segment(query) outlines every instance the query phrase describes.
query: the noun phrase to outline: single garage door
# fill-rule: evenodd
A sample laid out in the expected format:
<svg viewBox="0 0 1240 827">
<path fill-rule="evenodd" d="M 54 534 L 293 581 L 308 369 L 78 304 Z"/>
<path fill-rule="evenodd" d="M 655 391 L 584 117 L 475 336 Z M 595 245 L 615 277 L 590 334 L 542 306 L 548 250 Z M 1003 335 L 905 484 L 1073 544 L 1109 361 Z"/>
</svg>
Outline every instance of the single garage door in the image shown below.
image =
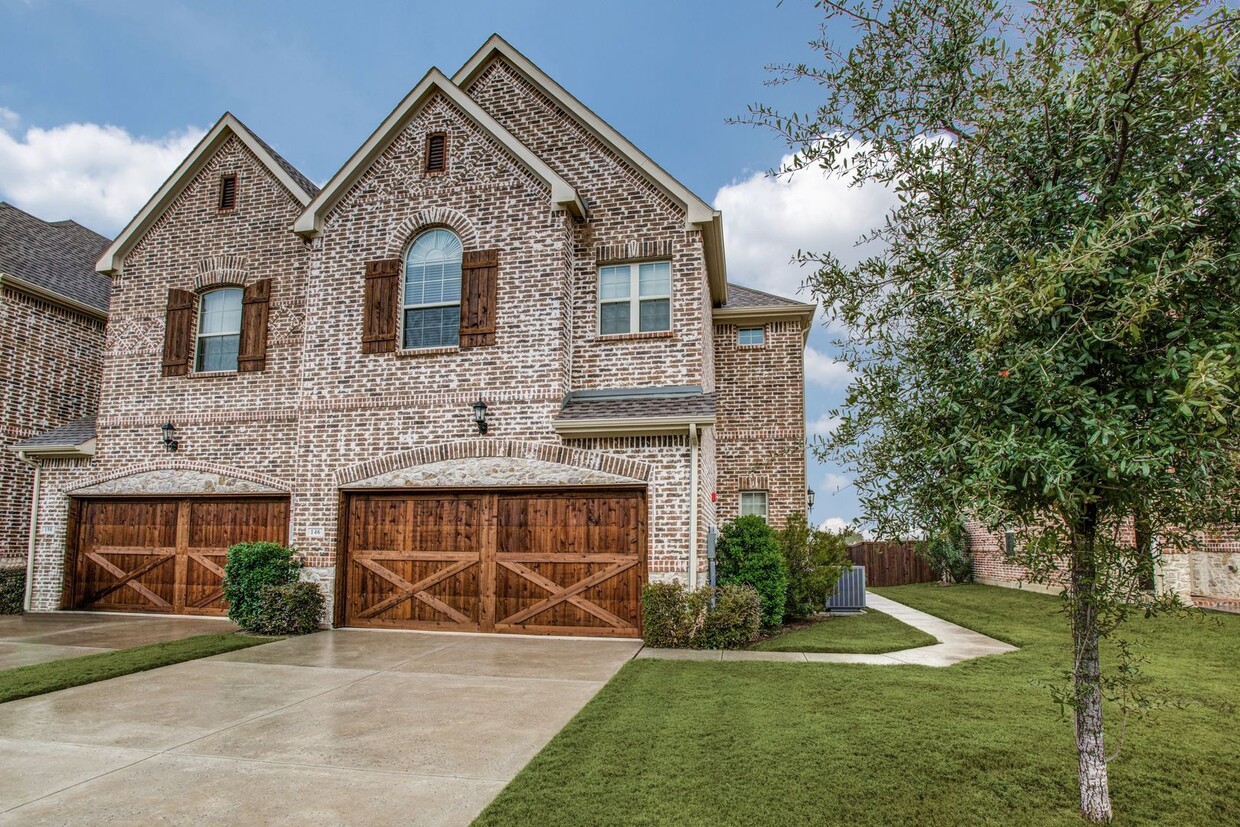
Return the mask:
<svg viewBox="0 0 1240 827">
<path fill-rule="evenodd" d="M 140 499 L 74 500 L 71 509 L 70 537 L 73 541 L 66 559 L 65 608 L 200 615 L 226 615 L 222 588 L 227 547 L 240 542 L 270 541 L 288 543 L 288 499 L 230 498 L 154 498 Z"/>
<path fill-rule="evenodd" d="M 640 636 L 640 592 L 645 579 L 646 515 L 644 490 L 609 489 L 584 491 L 415 493 L 409 492 L 370 492 L 347 494 L 341 591 L 342 623 L 351 626 L 545 634 Z"/>
</svg>

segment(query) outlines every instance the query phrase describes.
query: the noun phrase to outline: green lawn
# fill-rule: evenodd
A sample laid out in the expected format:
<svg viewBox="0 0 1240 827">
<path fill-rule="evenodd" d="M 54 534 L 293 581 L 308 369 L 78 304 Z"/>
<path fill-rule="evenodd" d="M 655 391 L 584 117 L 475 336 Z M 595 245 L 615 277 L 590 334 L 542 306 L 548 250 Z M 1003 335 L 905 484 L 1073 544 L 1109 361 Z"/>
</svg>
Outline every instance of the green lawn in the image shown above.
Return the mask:
<svg viewBox="0 0 1240 827">
<path fill-rule="evenodd" d="M 280 639 L 228 633 L 193 636 L 180 640 L 46 662 L 0 671 L 0 703 L 112 678 L 132 673 L 245 648 Z"/>
<path fill-rule="evenodd" d="M 934 644 L 938 641 L 933 637 L 886 614 L 871 609 L 862 614 L 833 616 L 813 621 L 807 625 L 761 641 L 749 647 L 758 651 L 878 654 Z"/>
<path fill-rule="evenodd" d="M 982 586 L 941 587 L 929 584 L 880 590 L 884 595 L 1024 647 L 1020 651 L 942 667 L 641 660 L 630 662 L 497 798 L 475 823 L 482 825 L 918 825 L 1077 825 L 1076 759 L 1069 722 L 1061 719 L 1044 686 L 1069 664 L 1068 628 L 1055 597 Z M 1186 706 L 1161 709 L 1150 722 L 1130 723 L 1124 750 L 1110 767 L 1117 824 L 1214 825 L 1240 824 L 1240 754 L 1235 706 L 1240 703 L 1240 616 L 1200 615 L 1192 619 L 1138 620 L 1131 627 L 1147 639 L 1152 682 L 1182 696 Z M 1107 718 L 1112 736 L 1119 731 L 1117 716 Z"/>
</svg>

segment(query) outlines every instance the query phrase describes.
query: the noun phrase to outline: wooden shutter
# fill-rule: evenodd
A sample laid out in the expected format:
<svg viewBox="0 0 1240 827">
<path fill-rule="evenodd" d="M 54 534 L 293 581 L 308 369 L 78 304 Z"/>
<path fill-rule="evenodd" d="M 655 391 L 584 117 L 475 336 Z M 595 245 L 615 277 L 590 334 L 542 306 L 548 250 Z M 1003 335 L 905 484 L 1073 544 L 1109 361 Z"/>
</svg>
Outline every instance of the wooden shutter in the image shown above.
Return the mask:
<svg viewBox="0 0 1240 827">
<path fill-rule="evenodd" d="M 238 358 L 238 372 L 265 371 L 271 279 L 263 279 L 246 286 L 243 297 Z"/>
<path fill-rule="evenodd" d="M 166 377 L 184 375 L 189 372 L 193 345 L 197 298 L 194 292 L 171 288 L 168 292 L 164 348 L 162 364 L 162 375 Z"/>
<path fill-rule="evenodd" d="M 498 249 L 464 252 L 462 263 L 462 284 L 460 338 L 460 348 L 466 348 L 493 345 L 495 341 L 498 262 Z"/>
<path fill-rule="evenodd" d="M 365 280 L 365 302 L 363 324 L 362 352 L 368 354 L 390 352 L 396 350 L 399 315 L 399 280 L 401 269 L 400 258 L 367 262 Z"/>
</svg>

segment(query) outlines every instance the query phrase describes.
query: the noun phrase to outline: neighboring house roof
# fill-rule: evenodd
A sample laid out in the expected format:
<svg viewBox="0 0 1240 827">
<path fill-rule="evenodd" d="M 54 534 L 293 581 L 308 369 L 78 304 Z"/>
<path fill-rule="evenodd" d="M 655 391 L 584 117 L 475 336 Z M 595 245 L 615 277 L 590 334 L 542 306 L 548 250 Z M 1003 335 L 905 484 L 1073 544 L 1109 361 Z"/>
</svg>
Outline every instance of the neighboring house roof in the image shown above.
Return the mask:
<svg viewBox="0 0 1240 827">
<path fill-rule="evenodd" d="M 563 436 L 643 435 L 685 432 L 690 425 L 703 426 L 715 424 L 715 393 L 703 393 L 699 385 L 667 388 L 608 389 L 570 392 L 564 399 L 560 413 L 553 422 L 556 431 Z"/>
<path fill-rule="evenodd" d="M 92 456 L 95 452 L 95 440 L 96 434 L 95 417 L 91 416 L 74 421 L 39 434 L 13 446 L 13 450 L 26 455 L 47 456 Z"/>
<path fill-rule="evenodd" d="M 708 277 L 714 302 L 722 305 L 729 300 L 722 221 L 722 214 L 674 178 L 606 122 L 567 91 L 496 33 L 452 76 L 452 82 L 464 90 L 486 69 L 493 57 L 500 56 L 519 72 L 532 84 L 574 117 L 581 125 L 630 164 L 662 191 L 685 208 L 687 229 L 700 229 L 703 235 Z"/>
<path fill-rule="evenodd" d="M 760 323 L 769 321 L 800 320 L 808 333 L 817 304 L 800 302 L 733 283 L 729 286 L 729 299 L 728 303 L 713 310 L 712 317 L 715 322 L 740 323 Z"/>
<path fill-rule="evenodd" d="M 95 266 L 99 273 L 113 274 L 121 271 L 125 256 L 209 162 L 219 148 L 231 137 L 235 137 L 245 145 L 302 207 L 309 204 L 318 191 L 313 183 L 263 141 L 233 115 L 227 111 L 190 153 L 102 255 Z"/>
<path fill-rule="evenodd" d="M 109 243 L 109 239 L 72 221 L 46 222 L 7 203 L 0 201 L 0 279 L 32 292 L 49 293 L 96 311 L 95 315 L 106 315 L 109 305 L 110 281 L 94 271 L 93 263 Z"/>
<path fill-rule="evenodd" d="M 576 190 L 456 86 L 437 69 L 432 68 L 316 196 L 294 224 L 294 232 L 311 237 L 321 231 L 323 220 L 332 208 L 366 172 L 377 157 L 383 153 L 427 100 L 436 94 L 441 94 L 502 145 L 524 166 L 549 186 L 552 203 L 578 217 L 585 216 L 585 208 Z"/>
</svg>

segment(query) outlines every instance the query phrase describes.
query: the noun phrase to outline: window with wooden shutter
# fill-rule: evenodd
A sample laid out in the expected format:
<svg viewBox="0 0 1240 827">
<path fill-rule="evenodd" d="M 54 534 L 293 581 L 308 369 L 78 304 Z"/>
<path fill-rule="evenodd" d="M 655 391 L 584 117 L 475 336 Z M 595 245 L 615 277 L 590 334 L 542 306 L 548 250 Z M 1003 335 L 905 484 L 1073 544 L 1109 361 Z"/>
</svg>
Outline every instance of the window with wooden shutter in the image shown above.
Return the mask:
<svg viewBox="0 0 1240 827">
<path fill-rule="evenodd" d="M 365 278 L 365 302 L 363 320 L 362 352 L 367 354 L 391 352 L 396 349 L 399 312 L 399 279 L 401 268 L 400 258 L 367 262 Z"/>
<path fill-rule="evenodd" d="M 427 172 L 442 172 L 446 170 L 447 164 L 447 137 L 445 133 L 432 133 L 426 137 L 425 168 Z"/>
<path fill-rule="evenodd" d="M 166 377 L 188 374 L 195 331 L 195 317 L 197 297 L 193 292 L 179 289 L 169 289 L 166 314 L 165 338 L 162 365 L 162 375 Z"/>
<path fill-rule="evenodd" d="M 265 371 L 271 279 L 263 279 L 248 285 L 245 289 L 243 297 L 237 369 L 240 372 Z"/>
<path fill-rule="evenodd" d="M 498 249 L 464 252 L 462 262 L 462 278 L 460 340 L 460 348 L 468 348 L 495 344 L 498 259 Z"/>
<path fill-rule="evenodd" d="M 238 178 L 235 174 L 222 176 L 221 180 L 219 206 L 219 210 L 230 210 L 236 207 L 236 201 Z"/>
</svg>

